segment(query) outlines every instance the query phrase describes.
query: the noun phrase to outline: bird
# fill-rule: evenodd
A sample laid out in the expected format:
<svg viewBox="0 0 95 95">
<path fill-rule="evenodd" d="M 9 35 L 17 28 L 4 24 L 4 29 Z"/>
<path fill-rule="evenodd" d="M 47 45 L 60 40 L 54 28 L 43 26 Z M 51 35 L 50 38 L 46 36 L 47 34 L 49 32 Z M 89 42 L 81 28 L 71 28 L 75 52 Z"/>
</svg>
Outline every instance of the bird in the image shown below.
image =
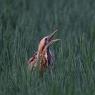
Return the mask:
<svg viewBox="0 0 95 95">
<path fill-rule="evenodd" d="M 41 76 L 43 76 L 43 74 L 46 70 L 47 68 L 53 64 L 54 55 L 51 51 L 50 46 L 54 43 L 60 40 L 61 39 L 53 39 L 54 35 L 56 34 L 57 30 L 54 31 L 54 32 L 49 35 L 42 38 L 39 43 L 38 48 L 38 49 L 28 61 L 28 66 L 29 70 L 33 70 L 38 67 L 39 69 L 39 73 L 40 71 Z"/>
</svg>

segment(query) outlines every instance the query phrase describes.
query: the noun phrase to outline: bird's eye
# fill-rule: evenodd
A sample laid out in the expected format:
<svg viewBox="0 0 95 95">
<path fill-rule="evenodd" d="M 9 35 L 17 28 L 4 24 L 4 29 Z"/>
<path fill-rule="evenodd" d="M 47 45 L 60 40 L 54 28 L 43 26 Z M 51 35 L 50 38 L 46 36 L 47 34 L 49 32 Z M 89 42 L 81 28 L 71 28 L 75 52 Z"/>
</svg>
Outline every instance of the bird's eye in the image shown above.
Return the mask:
<svg viewBox="0 0 95 95">
<path fill-rule="evenodd" d="M 45 38 L 45 41 L 47 41 L 47 38 Z"/>
<path fill-rule="evenodd" d="M 47 44 L 48 40 L 49 39 L 45 38 L 45 44 Z"/>
</svg>

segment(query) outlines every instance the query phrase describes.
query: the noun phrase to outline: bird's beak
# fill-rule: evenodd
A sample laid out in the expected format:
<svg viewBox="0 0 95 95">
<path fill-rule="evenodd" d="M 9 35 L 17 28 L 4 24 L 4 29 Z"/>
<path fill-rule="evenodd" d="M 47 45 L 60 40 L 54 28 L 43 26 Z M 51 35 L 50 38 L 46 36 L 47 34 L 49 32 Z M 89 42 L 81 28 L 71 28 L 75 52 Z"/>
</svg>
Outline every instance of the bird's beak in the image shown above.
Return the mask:
<svg viewBox="0 0 95 95">
<path fill-rule="evenodd" d="M 53 33 L 48 36 L 48 40 L 51 41 L 56 33 L 57 31 L 56 29 Z"/>
<path fill-rule="evenodd" d="M 60 40 L 61 39 L 53 39 L 53 38 L 55 35 L 57 31 L 56 29 L 53 33 L 48 36 L 49 44 L 48 42 L 47 47 L 56 42 Z"/>
</svg>

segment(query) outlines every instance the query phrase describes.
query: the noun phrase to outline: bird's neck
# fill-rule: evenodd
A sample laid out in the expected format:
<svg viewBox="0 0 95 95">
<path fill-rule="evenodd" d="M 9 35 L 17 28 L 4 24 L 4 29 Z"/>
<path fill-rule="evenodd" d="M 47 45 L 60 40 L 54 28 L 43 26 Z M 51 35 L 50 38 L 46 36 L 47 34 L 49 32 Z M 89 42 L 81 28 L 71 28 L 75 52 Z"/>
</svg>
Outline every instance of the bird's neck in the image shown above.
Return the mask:
<svg viewBox="0 0 95 95">
<path fill-rule="evenodd" d="M 47 54 L 48 66 L 50 64 L 51 60 L 50 48 L 48 46 L 47 50 Z"/>
</svg>

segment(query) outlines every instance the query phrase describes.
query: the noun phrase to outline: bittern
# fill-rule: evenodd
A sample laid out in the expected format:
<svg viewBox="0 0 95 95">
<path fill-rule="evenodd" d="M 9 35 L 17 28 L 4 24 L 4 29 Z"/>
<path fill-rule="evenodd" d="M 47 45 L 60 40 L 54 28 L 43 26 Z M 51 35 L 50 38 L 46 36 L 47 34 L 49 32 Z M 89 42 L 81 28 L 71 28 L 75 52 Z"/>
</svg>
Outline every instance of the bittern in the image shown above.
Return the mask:
<svg viewBox="0 0 95 95">
<path fill-rule="evenodd" d="M 37 52 L 33 54 L 33 56 L 29 59 L 28 64 L 29 69 L 31 70 L 38 66 L 39 68 L 40 73 L 43 75 L 43 74 L 47 67 L 48 68 L 51 64 L 52 66 L 53 60 L 54 58 L 52 57 L 54 57 L 50 49 L 50 46 L 55 42 L 59 41 L 61 39 L 53 39 L 54 36 L 57 31 L 54 31 L 53 33 L 48 36 L 45 37 L 41 39 L 40 43 L 39 43 Z"/>
</svg>

